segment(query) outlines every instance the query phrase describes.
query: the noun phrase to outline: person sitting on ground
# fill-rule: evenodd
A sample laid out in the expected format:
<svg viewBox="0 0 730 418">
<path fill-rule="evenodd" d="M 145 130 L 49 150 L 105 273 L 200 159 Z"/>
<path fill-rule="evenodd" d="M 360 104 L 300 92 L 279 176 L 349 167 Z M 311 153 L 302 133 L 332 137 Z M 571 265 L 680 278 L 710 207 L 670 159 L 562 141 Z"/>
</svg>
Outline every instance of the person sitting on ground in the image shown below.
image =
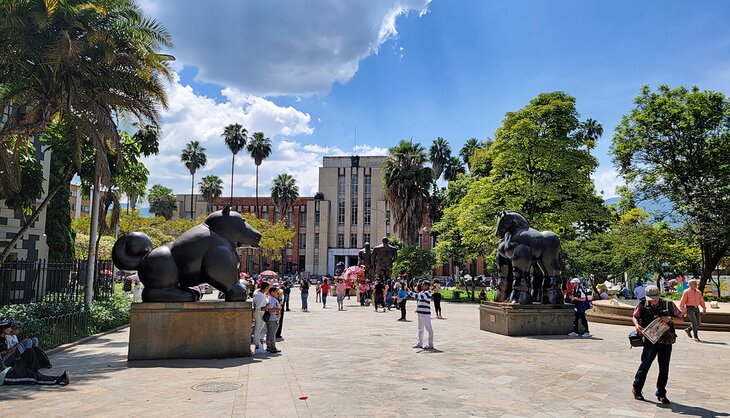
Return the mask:
<svg viewBox="0 0 730 418">
<path fill-rule="evenodd" d="M 49 376 L 39 373 L 40 361 L 37 356 L 37 352 L 32 349 L 26 349 L 22 343 L 17 344 L 13 347 L 6 347 L 6 336 L 12 332 L 12 320 L 0 318 L 0 352 L 0 385 L 5 384 L 28 384 L 51 385 L 59 385 L 64 386 L 69 384 L 70 378 L 68 371 L 59 376 Z"/>
<path fill-rule="evenodd" d="M 11 320 L 11 328 L 5 336 L 6 343 L 6 347 L 10 348 L 17 347 L 16 355 L 20 356 L 25 350 L 33 350 L 38 361 L 39 368 L 46 368 L 50 369 L 52 366 L 48 357 L 44 351 L 40 348 L 38 338 L 34 337 L 26 338 L 19 341 L 18 337 L 22 331 L 22 322 Z"/>
</svg>

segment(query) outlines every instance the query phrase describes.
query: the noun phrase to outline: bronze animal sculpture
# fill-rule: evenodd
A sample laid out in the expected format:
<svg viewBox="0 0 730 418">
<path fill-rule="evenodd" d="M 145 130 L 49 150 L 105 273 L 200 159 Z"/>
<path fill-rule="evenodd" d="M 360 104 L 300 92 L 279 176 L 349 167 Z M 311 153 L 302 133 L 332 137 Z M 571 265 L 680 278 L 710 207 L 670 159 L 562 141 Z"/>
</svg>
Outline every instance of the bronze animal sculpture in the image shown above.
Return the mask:
<svg viewBox="0 0 730 418">
<path fill-rule="evenodd" d="M 239 281 L 239 257 L 236 250 L 238 246 L 257 246 L 261 238 L 261 234 L 245 221 L 239 213 L 230 210 L 228 204 L 223 210 L 214 212 L 208 216 L 204 222 L 186 231 L 171 244 L 152 249 L 152 242 L 148 236 L 140 232 L 127 233 L 117 240 L 112 250 L 112 258 L 116 267 L 122 270 L 137 270 L 141 281 L 144 285 L 142 296 L 143 302 L 174 302 L 195 301 L 199 299 L 200 294 L 189 288 L 203 283 L 208 283 L 223 293 L 226 301 L 245 301 L 247 297 L 246 289 Z"/>
<path fill-rule="evenodd" d="M 497 225 L 496 234 L 500 239 L 496 260 L 499 273 L 498 290 L 494 300 L 498 302 L 507 301 L 512 303 L 525 304 L 536 302 L 547 304 L 563 304 L 561 272 L 562 266 L 560 258 L 560 239 L 554 232 L 550 231 L 541 232 L 531 228 L 526 218 L 518 212 L 502 212 Z"/>
</svg>

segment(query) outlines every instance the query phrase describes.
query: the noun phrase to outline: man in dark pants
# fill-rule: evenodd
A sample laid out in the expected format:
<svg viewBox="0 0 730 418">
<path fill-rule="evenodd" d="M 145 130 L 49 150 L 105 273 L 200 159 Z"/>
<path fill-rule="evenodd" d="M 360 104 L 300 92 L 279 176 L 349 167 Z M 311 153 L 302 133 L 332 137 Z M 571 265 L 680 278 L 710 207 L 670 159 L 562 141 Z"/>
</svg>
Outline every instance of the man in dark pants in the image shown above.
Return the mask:
<svg viewBox="0 0 730 418">
<path fill-rule="evenodd" d="M 575 314 L 574 321 L 574 328 L 572 332 L 567 335 L 574 336 L 591 337 L 585 313 L 590 307 L 590 303 L 588 299 L 587 293 L 581 284 L 578 278 L 571 279 L 572 289 L 571 300 L 574 305 Z M 579 321 L 583 326 L 584 330 L 583 334 L 579 333 Z"/>
<path fill-rule="evenodd" d="M 284 280 L 283 287 L 283 302 L 284 310 L 289 311 L 290 311 L 289 306 L 289 302 L 290 298 L 291 288 L 289 280 Z"/>
<path fill-rule="evenodd" d="M 20 345 L 12 347 L 6 347 L 6 341 L 5 336 L 8 335 L 11 329 L 11 320 L 0 318 L 0 385 L 5 384 L 16 384 L 65 385 L 69 384 L 69 375 L 66 370 L 61 376 L 49 376 L 39 373 L 39 362 L 36 351 L 32 349 L 25 349 Z M 46 366 L 50 368 L 50 363 Z"/>
<path fill-rule="evenodd" d="M 633 384 L 633 394 L 635 399 L 643 400 L 642 390 L 649 370 L 655 358 L 658 359 L 659 370 L 656 394 L 659 401 L 664 404 L 671 404 L 666 395 L 666 386 L 668 379 L 672 348 L 672 344 L 676 341 L 675 323 L 679 324 L 683 323 L 682 314 L 672 301 L 660 298 L 659 289 L 654 285 L 647 285 L 645 289 L 645 298 L 640 300 L 634 311 L 632 319 L 637 332 L 641 334 L 648 325 L 657 318 L 670 327 L 654 344 L 645 337 L 641 359 L 641 363 L 636 373 Z"/>
</svg>

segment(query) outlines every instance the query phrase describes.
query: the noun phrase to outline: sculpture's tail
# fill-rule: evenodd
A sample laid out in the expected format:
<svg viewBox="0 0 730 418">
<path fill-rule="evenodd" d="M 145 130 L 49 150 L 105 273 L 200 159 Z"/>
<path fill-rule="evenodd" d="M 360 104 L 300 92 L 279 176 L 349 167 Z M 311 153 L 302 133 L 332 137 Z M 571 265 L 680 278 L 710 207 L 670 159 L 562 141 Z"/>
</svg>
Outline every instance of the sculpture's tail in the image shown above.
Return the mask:
<svg viewBox="0 0 730 418">
<path fill-rule="evenodd" d="M 139 232 L 132 232 L 122 235 L 115 243 L 112 250 L 112 259 L 116 267 L 122 270 L 137 270 L 142 260 L 152 249 L 152 244 L 151 240 L 146 234 Z"/>
</svg>

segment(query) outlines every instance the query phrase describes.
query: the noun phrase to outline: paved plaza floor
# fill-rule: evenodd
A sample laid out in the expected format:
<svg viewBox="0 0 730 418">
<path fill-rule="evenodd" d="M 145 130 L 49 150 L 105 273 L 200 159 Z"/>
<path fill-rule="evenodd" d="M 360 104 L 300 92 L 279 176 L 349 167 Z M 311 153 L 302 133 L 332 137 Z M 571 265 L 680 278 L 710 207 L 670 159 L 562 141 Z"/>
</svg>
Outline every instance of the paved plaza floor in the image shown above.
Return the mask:
<svg viewBox="0 0 730 418">
<path fill-rule="evenodd" d="M 361 307 L 354 298 L 345 302 L 346 311 L 337 311 L 334 297 L 326 310 L 310 296 L 310 313 L 300 312 L 299 294 L 293 291 L 291 311 L 286 313 L 280 354 L 226 360 L 126 361 L 128 328 L 112 333 L 52 355 L 53 372 L 69 369 L 73 380 L 67 388 L 0 386 L 0 413 L 5 416 L 132 417 L 155 416 L 159 417 L 374 416 L 554 416 L 559 417 L 582 416 L 730 416 L 730 333 L 701 332 L 702 343 L 693 342 L 681 331 L 673 353 L 668 394 L 672 406 L 661 406 L 652 395 L 657 372 L 656 363 L 651 370 L 644 393 L 647 401 L 635 401 L 631 395 L 631 383 L 642 351 L 628 348 L 629 327 L 591 323 L 593 338 L 549 337 L 508 337 L 479 331 L 477 305 L 444 303 L 444 320 L 434 319 L 436 352 L 410 348 L 416 340 L 415 304 L 409 300 L 409 322 L 397 322 L 398 312 L 375 313 L 371 307 Z"/>
</svg>

